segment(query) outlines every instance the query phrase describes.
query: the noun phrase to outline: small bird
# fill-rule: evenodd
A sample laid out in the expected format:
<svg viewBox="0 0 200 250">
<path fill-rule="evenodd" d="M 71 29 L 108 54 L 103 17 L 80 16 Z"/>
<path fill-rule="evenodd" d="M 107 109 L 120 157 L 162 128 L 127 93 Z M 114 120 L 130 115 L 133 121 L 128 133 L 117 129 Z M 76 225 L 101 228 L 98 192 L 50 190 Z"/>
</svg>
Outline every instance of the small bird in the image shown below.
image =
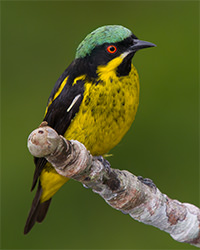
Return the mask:
<svg viewBox="0 0 200 250">
<path fill-rule="evenodd" d="M 132 63 L 132 59 L 135 53 L 141 49 L 156 46 L 152 43 L 139 40 L 130 30 L 120 25 L 107 25 L 96 29 L 88 35 L 84 39 L 77 48 L 75 58 L 57 81 L 49 97 L 43 121 L 47 122 L 49 126 L 56 130 L 58 134 L 62 135 L 68 140 L 77 140 L 85 145 L 93 156 L 100 156 L 105 154 L 118 144 L 129 129 L 135 118 L 139 102 L 139 81 L 138 74 Z M 36 158 L 35 156 L 34 161 L 36 167 L 35 169 L 31 191 L 38 185 L 37 190 L 26 223 L 24 230 L 24 235 L 29 232 L 36 222 L 42 222 L 46 216 L 52 197 L 69 178 L 59 175 L 51 165 L 45 158 Z"/>
</svg>

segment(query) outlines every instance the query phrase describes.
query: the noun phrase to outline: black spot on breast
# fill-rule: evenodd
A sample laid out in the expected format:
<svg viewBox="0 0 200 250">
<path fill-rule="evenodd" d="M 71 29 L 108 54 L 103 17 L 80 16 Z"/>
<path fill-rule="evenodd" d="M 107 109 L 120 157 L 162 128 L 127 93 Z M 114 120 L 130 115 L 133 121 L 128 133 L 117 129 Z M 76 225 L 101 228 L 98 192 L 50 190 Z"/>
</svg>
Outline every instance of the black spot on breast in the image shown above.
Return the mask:
<svg viewBox="0 0 200 250">
<path fill-rule="evenodd" d="M 111 112 L 107 112 L 106 117 L 108 118 L 111 114 Z"/>
<path fill-rule="evenodd" d="M 85 100 L 85 105 L 87 106 L 90 102 L 90 97 L 88 95 Z"/>
<path fill-rule="evenodd" d="M 94 116 L 95 114 L 95 109 L 93 107 L 91 110 L 91 115 Z"/>
<path fill-rule="evenodd" d="M 104 93 L 99 93 L 99 95 L 97 101 L 97 105 L 102 105 L 106 106 L 107 104 L 107 95 Z"/>
<path fill-rule="evenodd" d="M 97 81 L 95 81 L 95 85 L 97 86 L 101 81 L 99 80 Z"/>
<path fill-rule="evenodd" d="M 114 120 L 117 124 L 118 123 L 118 119 L 116 118 L 114 118 Z"/>
</svg>

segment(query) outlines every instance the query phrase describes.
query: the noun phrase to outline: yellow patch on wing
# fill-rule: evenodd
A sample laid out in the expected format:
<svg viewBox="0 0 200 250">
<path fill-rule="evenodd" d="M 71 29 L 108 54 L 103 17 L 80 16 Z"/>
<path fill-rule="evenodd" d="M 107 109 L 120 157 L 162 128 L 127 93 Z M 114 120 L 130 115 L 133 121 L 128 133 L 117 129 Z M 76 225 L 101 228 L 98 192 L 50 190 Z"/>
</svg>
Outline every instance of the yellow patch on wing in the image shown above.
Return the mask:
<svg viewBox="0 0 200 250">
<path fill-rule="evenodd" d="M 52 166 L 48 163 L 47 163 L 40 176 L 40 180 L 43 192 L 42 193 L 40 200 L 42 203 L 50 199 L 61 187 L 63 185 L 69 180 L 69 178 L 59 175 Z"/>
<path fill-rule="evenodd" d="M 63 81 L 58 90 L 55 94 L 53 98 L 53 101 L 59 96 L 63 89 L 68 79 L 68 75 Z"/>
<path fill-rule="evenodd" d="M 49 102 L 47 106 L 45 111 L 45 115 L 43 116 L 45 116 L 47 112 L 49 107 L 55 99 L 59 96 L 63 89 L 67 81 L 69 76 L 67 76 L 63 81 L 60 86 L 58 90 L 55 94 L 53 98 L 50 100 L 49 101 Z"/>
<path fill-rule="evenodd" d="M 75 78 L 73 83 L 72 86 L 76 84 L 78 84 L 76 83 L 80 80 L 85 80 L 86 76 L 85 75 L 81 75 L 81 76 Z"/>
</svg>

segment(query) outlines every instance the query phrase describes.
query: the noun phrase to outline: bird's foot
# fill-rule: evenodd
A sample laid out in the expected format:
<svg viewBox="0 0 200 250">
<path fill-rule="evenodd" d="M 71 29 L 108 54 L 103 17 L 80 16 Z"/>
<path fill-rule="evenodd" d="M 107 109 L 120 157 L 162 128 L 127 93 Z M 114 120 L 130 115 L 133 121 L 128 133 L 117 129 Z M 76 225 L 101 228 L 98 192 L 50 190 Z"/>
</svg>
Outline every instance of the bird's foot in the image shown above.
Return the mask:
<svg viewBox="0 0 200 250">
<path fill-rule="evenodd" d="M 108 172 L 109 174 L 110 172 L 110 163 L 102 156 L 94 156 L 94 158 L 101 162 L 104 166 Z"/>
<path fill-rule="evenodd" d="M 147 178 L 144 178 L 141 176 L 136 177 L 139 179 L 137 180 L 139 180 L 144 184 L 150 187 L 151 188 L 157 189 L 156 185 L 154 183 L 151 179 Z"/>
</svg>

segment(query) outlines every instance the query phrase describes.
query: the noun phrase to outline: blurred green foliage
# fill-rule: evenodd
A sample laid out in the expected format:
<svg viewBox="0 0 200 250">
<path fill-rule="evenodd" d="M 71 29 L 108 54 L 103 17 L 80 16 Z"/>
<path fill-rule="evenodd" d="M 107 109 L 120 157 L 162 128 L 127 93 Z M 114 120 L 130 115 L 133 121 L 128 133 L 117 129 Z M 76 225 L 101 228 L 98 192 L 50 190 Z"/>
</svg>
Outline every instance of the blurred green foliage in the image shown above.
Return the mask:
<svg viewBox="0 0 200 250">
<path fill-rule="evenodd" d="M 158 47 L 141 51 L 136 54 L 133 61 L 140 75 L 141 87 L 140 104 L 136 119 L 131 129 L 119 145 L 112 151 L 113 157 L 108 158 L 113 168 L 128 169 L 135 174 L 152 179 L 162 192 L 181 201 L 199 205 L 199 147 L 198 120 L 199 112 L 198 108 L 199 92 L 198 80 L 199 60 L 198 55 L 199 35 L 199 1 L 103 1 L 99 2 L 82 1 L 1 1 L 1 49 L 2 57 L 1 74 L 2 128 L 1 201 L 1 243 L 3 249 L 190 249 L 194 247 L 176 242 L 167 234 L 157 229 L 138 222 L 108 206 L 100 197 L 73 180 L 68 182 L 55 196 L 46 219 L 41 225 L 36 225 L 27 237 L 23 235 L 23 228 L 33 197 L 30 190 L 34 167 L 31 156 L 26 147 L 26 141 L 29 133 L 39 125 L 42 120 L 47 99 L 54 84 L 59 76 L 74 58 L 76 48 L 83 38 L 94 29 L 105 24 L 121 24 L 132 30 L 139 38 L 155 43 Z"/>
</svg>

